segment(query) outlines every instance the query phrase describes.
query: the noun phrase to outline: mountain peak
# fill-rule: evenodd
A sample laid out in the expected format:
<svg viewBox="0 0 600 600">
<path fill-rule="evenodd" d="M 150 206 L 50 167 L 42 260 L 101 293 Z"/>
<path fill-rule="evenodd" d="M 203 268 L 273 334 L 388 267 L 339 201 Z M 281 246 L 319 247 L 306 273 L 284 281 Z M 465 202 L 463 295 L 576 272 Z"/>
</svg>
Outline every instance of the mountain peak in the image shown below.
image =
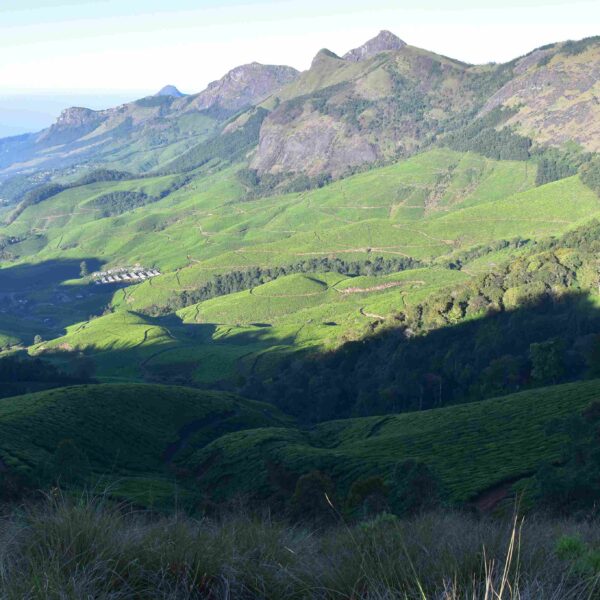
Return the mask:
<svg viewBox="0 0 600 600">
<path fill-rule="evenodd" d="M 259 103 L 270 95 L 295 79 L 299 74 L 297 70 L 291 67 L 278 65 L 266 65 L 256 62 L 236 67 L 227 73 L 219 80 L 211 82 L 203 92 L 191 97 L 189 108 L 196 110 L 203 110 L 216 106 L 228 110 L 236 111 L 242 108 Z"/>
<path fill-rule="evenodd" d="M 171 96 L 176 98 L 180 98 L 186 95 L 179 91 L 177 87 L 172 85 L 167 85 L 160 90 L 160 91 L 155 94 L 155 96 Z"/>
<path fill-rule="evenodd" d="M 381 52 L 398 50 L 404 48 L 407 44 L 394 34 L 386 30 L 382 30 L 378 35 L 371 39 L 361 46 L 351 50 L 342 57 L 347 61 L 358 62 L 370 58 Z"/>
<path fill-rule="evenodd" d="M 311 66 L 312 67 L 321 62 L 326 61 L 333 58 L 338 60 L 341 58 L 330 50 L 326 48 L 322 48 L 315 56 L 312 61 Z"/>
</svg>

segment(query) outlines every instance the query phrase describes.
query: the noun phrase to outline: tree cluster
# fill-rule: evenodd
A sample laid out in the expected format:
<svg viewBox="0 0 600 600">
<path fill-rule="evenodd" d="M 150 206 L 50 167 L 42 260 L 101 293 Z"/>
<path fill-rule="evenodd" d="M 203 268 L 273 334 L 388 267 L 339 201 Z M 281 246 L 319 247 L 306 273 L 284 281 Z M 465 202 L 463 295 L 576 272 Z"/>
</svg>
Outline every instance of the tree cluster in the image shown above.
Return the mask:
<svg viewBox="0 0 600 600">
<path fill-rule="evenodd" d="M 308 260 L 288 265 L 269 267 L 253 267 L 244 271 L 235 271 L 216 275 L 208 282 L 194 290 L 185 290 L 174 295 L 162 306 L 153 305 L 143 310 L 147 314 L 154 316 L 171 313 L 178 309 L 220 296 L 250 289 L 284 276 L 296 273 L 313 273 L 336 272 L 349 277 L 353 277 L 362 275 L 375 276 L 385 275 L 423 266 L 422 262 L 409 257 L 402 257 L 387 259 L 380 257 L 375 257 L 371 260 L 361 261 L 344 261 L 343 259 L 323 257 Z"/>
<path fill-rule="evenodd" d="M 264 381 L 251 377 L 240 388 L 242 393 L 256 398 L 267 399 L 286 411 L 308 421 L 416 410 L 496 396 L 527 388 L 587 377 L 598 369 L 599 352 L 595 350 L 600 332 L 600 315 L 588 300 L 587 293 L 597 293 L 599 276 L 596 256 L 600 248 L 600 224 L 594 224 L 537 246 L 531 252 L 465 284 L 432 295 L 422 302 L 398 310 L 395 317 L 374 325 L 372 333 L 363 339 L 347 342 L 337 350 L 284 361 L 271 379 Z"/>
</svg>

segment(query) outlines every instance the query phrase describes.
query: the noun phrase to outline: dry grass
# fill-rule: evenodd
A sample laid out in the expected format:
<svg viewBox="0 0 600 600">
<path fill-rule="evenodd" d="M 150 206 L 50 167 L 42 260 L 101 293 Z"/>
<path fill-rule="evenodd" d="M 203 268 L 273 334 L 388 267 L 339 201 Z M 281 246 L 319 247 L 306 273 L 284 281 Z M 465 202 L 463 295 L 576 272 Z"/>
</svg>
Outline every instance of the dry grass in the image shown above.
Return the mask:
<svg viewBox="0 0 600 600">
<path fill-rule="evenodd" d="M 8 599 L 244 599 L 463 600 L 571 600 L 598 597 L 594 577 L 578 575 L 571 564 L 557 558 L 555 547 L 560 536 L 575 535 L 589 544 L 600 544 L 600 527 L 561 521 L 499 522 L 453 513 L 434 513 L 403 521 L 387 516 L 355 526 L 342 525 L 320 530 L 240 513 L 217 520 L 195 520 L 182 515 L 162 517 L 115 505 L 104 498 L 67 498 L 58 494 L 35 506 L 9 508 L 0 523 L 0 597 Z"/>
</svg>

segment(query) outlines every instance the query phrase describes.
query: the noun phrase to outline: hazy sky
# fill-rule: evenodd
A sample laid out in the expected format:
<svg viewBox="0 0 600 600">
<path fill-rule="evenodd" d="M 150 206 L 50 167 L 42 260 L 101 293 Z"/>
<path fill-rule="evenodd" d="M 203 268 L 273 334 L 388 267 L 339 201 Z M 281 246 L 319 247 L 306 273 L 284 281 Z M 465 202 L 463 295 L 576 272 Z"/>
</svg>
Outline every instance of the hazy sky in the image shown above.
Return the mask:
<svg viewBox="0 0 600 600">
<path fill-rule="evenodd" d="M 324 46 L 340 54 L 362 43 L 381 29 L 389 29 L 409 43 L 470 62 L 505 61 L 550 41 L 573 39 L 600 34 L 600 2 L 564 0 L 280 0 L 273 1 L 235 0 L 0 0 L 0 95 L 17 92 L 63 91 L 129 93 L 134 96 L 155 91 L 170 82 L 186 92 L 200 91 L 206 84 L 234 66 L 255 60 L 266 63 L 288 64 L 300 69 L 307 68 L 313 55 Z"/>
</svg>

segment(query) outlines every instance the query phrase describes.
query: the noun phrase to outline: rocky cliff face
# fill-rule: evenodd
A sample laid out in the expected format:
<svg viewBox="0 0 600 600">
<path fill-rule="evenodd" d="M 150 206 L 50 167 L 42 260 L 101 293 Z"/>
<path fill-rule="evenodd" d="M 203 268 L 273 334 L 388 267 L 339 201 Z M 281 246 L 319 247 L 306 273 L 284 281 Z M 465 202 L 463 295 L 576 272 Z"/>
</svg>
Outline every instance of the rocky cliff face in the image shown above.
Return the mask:
<svg viewBox="0 0 600 600">
<path fill-rule="evenodd" d="M 583 42 L 561 44 L 554 47 L 535 51 L 517 62 L 515 69 L 517 75 L 491 96 L 482 109 L 482 115 L 498 107 L 516 108 L 516 113 L 507 123 L 521 133 L 542 144 L 559 145 L 572 140 L 591 151 L 600 151 L 600 37 Z"/>
<path fill-rule="evenodd" d="M 259 104 L 269 113 L 260 126 L 259 142 L 250 159 L 250 166 L 261 173 L 302 172 L 314 175 L 325 171 L 337 177 L 361 165 L 404 157 L 429 145 L 466 124 L 465 116 L 472 120 L 500 107 L 510 108 L 514 115 L 502 123 L 540 144 L 559 145 L 572 140 L 593 151 L 600 151 L 600 38 L 553 44 L 503 65 L 468 65 L 409 45 L 385 30 L 377 36 L 340 57 L 329 50 L 320 50 L 307 71 L 299 74 L 294 68 L 253 63 L 235 68 L 198 94 L 178 97 L 178 89 L 167 86 L 159 94 L 101 112 L 78 107 L 65 110 L 54 125 L 40 134 L 3 142 L 0 174 L 26 168 L 59 168 L 77 161 L 92 161 L 94 165 L 109 164 L 118 157 L 118 168 L 147 171 L 157 168 L 165 158 L 182 153 L 214 135 L 235 133 L 249 118 L 250 112 L 241 113 L 236 120 L 222 127 L 232 115 Z M 173 144 L 173 152 L 163 150 Z"/>
<path fill-rule="evenodd" d="M 96 121 L 99 116 L 99 112 L 87 108 L 77 107 L 73 107 L 63 110 L 56 123 L 56 126 L 63 127 L 79 127 Z"/>
<path fill-rule="evenodd" d="M 322 50 L 316 55 L 308 72 L 303 73 L 295 83 L 280 92 L 284 100 L 263 122 L 258 148 L 250 165 L 261 173 L 304 172 L 313 175 L 324 171 L 338 176 L 358 166 L 376 161 L 410 154 L 431 138 L 440 123 L 471 107 L 475 101 L 467 88 L 471 78 L 466 65 L 408 46 L 398 38 L 384 31 L 378 36 L 341 58 L 328 50 Z M 295 95 L 290 97 L 289 90 L 294 89 Z"/>
<path fill-rule="evenodd" d="M 353 49 L 342 56 L 346 60 L 354 62 L 359 62 L 370 58 L 382 52 L 399 50 L 407 46 L 405 42 L 389 31 L 383 30 L 375 37 L 368 41 L 360 47 Z"/>
<path fill-rule="evenodd" d="M 538 144 L 559 146 L 572 140 L 589 150 L 600 151 L 600 38 L 550 45 L 504 65 L 472 66 L 410 46 L 389 32 L 381 32 L 377 37 L 340 57 L 327 50 L 321 50 L 313 60 L 310 70 L 302 74 L 294 84 L 282 90 L 281 95 L 284 100 L 263 123 L 258 148 L 250 165 L 260 172 L 306 172 L 310 174 L 326 171 L 335 176 L 361 164 L 408 155 L 430 144 L 442 135 L 464 124 L 464 115 L 483 116 L 498 107 L 510 108 L 516 114 L 501 125 L 513 129 Z"/>
</svg>

